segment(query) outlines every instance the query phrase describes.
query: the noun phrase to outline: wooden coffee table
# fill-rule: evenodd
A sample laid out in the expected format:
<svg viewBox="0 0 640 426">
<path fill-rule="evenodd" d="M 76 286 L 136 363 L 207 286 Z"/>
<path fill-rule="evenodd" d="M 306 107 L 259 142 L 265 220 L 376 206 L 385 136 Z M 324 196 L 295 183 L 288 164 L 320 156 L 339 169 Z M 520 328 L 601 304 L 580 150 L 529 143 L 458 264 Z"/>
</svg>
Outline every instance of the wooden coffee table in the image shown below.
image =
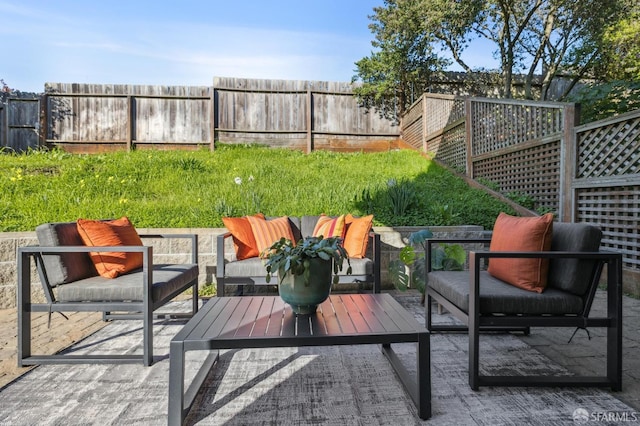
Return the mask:
<svg viewBox="0 0 640 426">
<path fill-rule="evenodd" d="M 309 315 L 295 315 L 287 304 L 278 296 L 219 297 L 210 299 L 170 342 L 170 366 L 168 423 L 172 425 L 182 424 L 206 376 L 218 357 L 218 349 L 225 349 L 372 344 L 379 344 L 417 408 L 420 419 L 428 419 L 431 414 L 430 336 L 428 331 L 389 294 L 342 294 L 331 296 L 319 306 L 316 313 Z M 194 350 L 214 350 L 203 364 L 185 393 L 184 373 L 185 353 Z M 412 378 L 391 347 L 391 343 L 415 342 L 417 347 L 417 377 Z"/>
</svg>

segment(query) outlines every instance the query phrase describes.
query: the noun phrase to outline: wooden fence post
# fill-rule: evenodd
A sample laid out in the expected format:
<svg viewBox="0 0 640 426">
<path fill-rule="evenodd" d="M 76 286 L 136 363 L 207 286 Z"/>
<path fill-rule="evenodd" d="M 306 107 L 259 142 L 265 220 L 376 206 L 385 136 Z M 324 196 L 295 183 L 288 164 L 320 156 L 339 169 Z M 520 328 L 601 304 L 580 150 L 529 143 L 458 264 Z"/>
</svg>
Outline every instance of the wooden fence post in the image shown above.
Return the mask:
<svg viewBox="0 0 640 426">
<path fill-rule="evenodd" d="M 572 187 L 575 176 L 577 164 L 577 145 L 575 128 L 579 123 L 579 108 L 575 104 L 571 104 L 564 107 L 563 122 L 563 135 L 560 152 L 560 159 L 559 210 L 560 208 L 559 216 L 563 222 L 572 222 L 575 218 L 574 191 Z"/>
<path fill-rule="evenodd" d="M 129 153 L 132 149 L 133 135 L 135 130 L 134 123 L 134 106 L 133 104 L 134 100 L 133 96 L 129 95 L 127 97 L 127 115 L 128 119 L 127 132 L 126 147 Z"/>
<path fill-rule="evenodd" d="M 215 149 L 215 140 L 216 118 L 217 114 L 216 95 L 216 91 L 215 86 L 212 86 L 211 91 L 211 98 L 210 103 L 211 101 L 210 112 L 210 135 L 209 148 L 212 153 Z"/>
<path fill-rule="evenodd" d="M 306 149 L 307 153 L 311 153 L 313 150 L 313 127 L 312 129 L 313 123 L 313 97 L 312 92 L 310 86 L 307 89 L 307 104 L 306 119 L 307 141 L 307 145 Z"/>
<path fill-rule="evenodd" d="M 8 100 L 6 106 L 2 107 L 1 112 L 4 116 L 2 121 L 1 122 L 3 126 L 0 128 L 0 132 L 2 132 L 4 137 L 4 141 L 0 146 L 0 147 L 4 146 L 8 147 L 9 145 L 9 115 Z M 0 101 L 2 100 L 1 98 Z"/>
<path fill-rule="evenodd" d="M 421 117 L 422 124 L 422 142 L 423 152 L 426 153 L 428 152 L 427 135 L 427 101 L 426 94 L 422 94 L 422 119 Z"/>
<path fill-rule="evenodd" d="M 472 99 L 467 97 L 465 100 L 465 128 L 466 162 L 466 174 L 469 178 L 474 179 L 473 167 L 472 154 L 473 156 L 472 145 L 473 141 L 472 128 L 473 117 L 472 110 Z"/>
<path fill-rule="evenodd" d="M 39 117 L 40 124 L 39 145 L 42 147 L 46 147 L 46 141 L 48 136 L 48 132 L 49 102 L 47 93 L 44 93 L 40 98 L 40 119 Z"/>
</svg>

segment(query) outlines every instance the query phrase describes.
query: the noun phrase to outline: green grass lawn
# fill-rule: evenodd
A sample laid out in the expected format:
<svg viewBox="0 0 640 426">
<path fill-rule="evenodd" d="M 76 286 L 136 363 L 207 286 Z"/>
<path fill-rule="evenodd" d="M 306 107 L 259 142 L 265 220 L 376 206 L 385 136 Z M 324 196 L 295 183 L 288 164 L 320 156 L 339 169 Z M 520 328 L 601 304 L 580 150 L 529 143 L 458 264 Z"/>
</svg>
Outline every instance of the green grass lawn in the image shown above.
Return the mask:
<svg viewBox="0 0 640 426">
<path fill-rule="evenodd" d="M 308 155 L 298 151 L 254 146 L 235 146 L 221 145 L 214 151 L 139 151 L 86 155 L 76 155 L 55 151 L 33 151 L 27 154 L 0 154 L 0 231 L 32 231 L 38 224 L 56 221 L 74 221 L 79 218 L 113 218 L 128 216 L 137 227 L 223 227 L 221 217 L 251 214 L 259 211 L 269 216 L 287 215 L 340 214 L 350 212 L 356 215 L 374 214 L 374 224 L 384 226 L 480 225 L 490 229 L 500 210 L 514 214 L 510 207 L 479 190 L 471 188 L 461 179 L 415 152 L 406 150 L 375 153 L 337 153 L 318 151 Z"/>
</svg>

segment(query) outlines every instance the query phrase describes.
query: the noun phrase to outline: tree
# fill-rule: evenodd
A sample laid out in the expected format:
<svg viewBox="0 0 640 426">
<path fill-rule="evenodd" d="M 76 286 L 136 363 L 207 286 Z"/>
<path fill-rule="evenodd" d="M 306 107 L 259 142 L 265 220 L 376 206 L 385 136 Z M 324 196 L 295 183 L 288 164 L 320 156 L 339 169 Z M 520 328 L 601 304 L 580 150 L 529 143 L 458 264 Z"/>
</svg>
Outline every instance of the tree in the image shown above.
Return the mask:
<svg viewBox="0 0 640 426">
<path fill-rule="evenodd" d="M 525 98 L 534 98 L 533 87 L 537 75 L 541 74 L 542 87 L 541 98 L 548 99 L 550 83 L 560 74 L 570 73 L 574 79 L 568 90 L 581 78 L 588 74 L 598 54 L 605 23 L 618 20 L 623 9 L 623 0 L 582 0 L 578 2 L 571 0 L 488 0 L 473 17 L 469 15 L 470 10 L 462 10 L 463 16 L 462 22 L 469 22 L 467 26 L 456 32 L 444 33 L 438 30 L 436 21 L 425 30 L 434 33 L 443 48 L 449 51 L 456 62 L 468 72 L 472 71 L 462 58 L 469 39 L 482 38 L 491 41 L 496 47 L 495 54 L 500 59 L 501 96 L 507 98 L 514 97 L 513 84 L 515 74 L 525 73 Z M 424 13 L 429 16 L 435 10 L 439 14 L 443 5 L 441 0 L 424 0 Z M 449 13 L 456 12 L 456 8 L 449 8 Z"/>
<path fill-rule="evenodd" d="M 634 2 L 622 19 L 605 27 L 602 39 L 601 53 L 598 61 L 594 66 L 594 77 L 600 80 L 605 81 L 626 80 L 640 82 L 640 4 Z"/>
<path fill-rule="evenodd" d="M 583 123 L 605 118 L 640 108 L 640 3 L 631 3 L 626 10 L 623 18 L 604 26 L 603 36 L 599 41 L 598 56 L 593 65 L 591 72 L 591 80 L 585 86 L 571 94 L 568 100 L 582 104 L 581 118 Z"/>
<path fill-rule="evenodd" d="M 471 40 L 479 38 L 490 41 L 496 47 L 493 52 L 500 62 L 500 95 L 508 99 L 515 96 L 549 98 L 549 89 L 554 78 L 569 74 L 574 79 L 560 98 L 566 96 L 580 78 L 591 75 L 601 53 L 607 46 L 603 41 L 608 24 L 618 22 L 628 8 L 630 0 L 513 0 L 387 0 L 384 7 L 376 8 L 372 18 L 379 23 L 370 25 L 377 41 L 372 43 L 378 50 L 369 57 L 358 62 L 358 73 L 365 83 L 375 81 L 376 87 L 383 87 L 387 97 L 394 92 L 408 98 L 408 88 L 417 89 L 427 85 L 390 72 L 406 68 L 421 63 L 419 54 L 432 65 L 427 77 L 442 66 L 455 62 L 468 73 L 478 74 L 482 69 L 471 67 L 463 58 Z M 525 74 L 525 93 L 514 93 L 514 78 L 515 74 Z M 532 88 L 541 74 L 542 91 L 538 96 Z M 450 56 L 451 60 L 446 59 L 443 52 Z"/>
<path fill-rule="evenodd" d="M 362 83 L 355 87 L 354 91 L 362 106 L 376 109 L 383 116 L 397 121 L 411 103 L 425 92 L 433 73 L 442 69 L 449 61 L 439 57 L 433 50 L 433 36 L 423 31 L 423 17 L 420 0 L 385 0 L 385 7 L 374 7 L 374 15 L 368 17 L 374 22 L 368 25 L 375 37 L 372 46 L 376 49 L 371 55 L 356 62 L 357 74 L 352 81 Z"/>
<path fill-rule="evenodd" d="M 12 92 L 11 91 L 11 90 L 8 85 L 7 85 L 3 79 L 0 79 L 0 91 L 6 93 Z"/>
</svg>

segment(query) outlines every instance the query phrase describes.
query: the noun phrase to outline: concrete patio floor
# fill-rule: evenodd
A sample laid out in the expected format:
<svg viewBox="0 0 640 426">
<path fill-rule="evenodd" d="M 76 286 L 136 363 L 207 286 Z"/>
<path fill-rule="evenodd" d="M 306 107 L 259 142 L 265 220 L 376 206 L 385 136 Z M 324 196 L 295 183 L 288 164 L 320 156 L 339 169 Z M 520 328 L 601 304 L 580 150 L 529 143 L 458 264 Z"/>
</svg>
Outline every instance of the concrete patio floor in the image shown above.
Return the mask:
<svg viewBox="0 0 640 426">
<path fill-rule="evenodd" d="M 590 330 L 591 340 L 582 329 L 576 334 L 571 343 L 567 343 L 574 330 L 534 328 L 529 336 L 520 336 L 521 340 L 545 355 L 555 363 L 571 371 L 579 374 L 601 372 L 604 361 L 604 330 Z M 619 392 L 606 391 L 607 393 L 640 412 L 640 300 L 624 296 L 624 314 L 623 346 L 623 390 Z M 33 332 L 35 345 L 39 350 L 52 353 L 63 349 L 104 327 L 100 314 L 77 313 L 69 316 L 69 320 L 54 314 L 51 320 L 51 329 L 48 328 L 47 314 L 38 315 Z M 0 310 L 0 393 L 10 386 L 11 382 L 27 372 L 29 368 L 16 368 L 16 314 L 15 309 Z M 592 312 L 599 312 L 604 309 L 605 293 L 599 291 Z M 416 299 L 420 297 L 414 292 L 401 293 L 392 291 L 393 296 L 401 300 Z"/>
</svg>

